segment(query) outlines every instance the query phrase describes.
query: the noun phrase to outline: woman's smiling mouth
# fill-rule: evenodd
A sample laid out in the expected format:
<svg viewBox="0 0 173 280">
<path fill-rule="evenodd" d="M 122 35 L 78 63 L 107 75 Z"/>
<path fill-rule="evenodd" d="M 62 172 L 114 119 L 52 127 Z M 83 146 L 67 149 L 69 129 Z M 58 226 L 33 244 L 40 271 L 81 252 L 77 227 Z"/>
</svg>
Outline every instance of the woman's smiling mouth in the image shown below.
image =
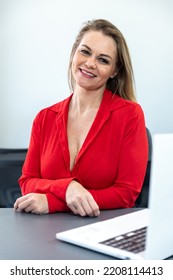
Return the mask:
<svg viewBox="0 0 173 280">
<path fill-rule="evenodd" d="M 79 68 L 82 75 L 88 78 L 92 78 L 96 77 L 96 75 L 83 69 Z"/>
</svg>

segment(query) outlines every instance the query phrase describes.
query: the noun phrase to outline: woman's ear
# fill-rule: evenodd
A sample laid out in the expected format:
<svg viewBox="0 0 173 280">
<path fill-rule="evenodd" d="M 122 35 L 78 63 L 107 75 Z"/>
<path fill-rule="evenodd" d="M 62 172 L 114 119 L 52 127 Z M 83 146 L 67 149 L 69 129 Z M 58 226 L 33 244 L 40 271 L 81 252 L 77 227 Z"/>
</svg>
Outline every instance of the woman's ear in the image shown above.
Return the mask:
<svg viewBox="0 0 173 280">
<path fill-rule="evenodd" d="M 113 79 L 117 74 L 117 72 L 115 72 L 109 77 Z"/>
</svg>

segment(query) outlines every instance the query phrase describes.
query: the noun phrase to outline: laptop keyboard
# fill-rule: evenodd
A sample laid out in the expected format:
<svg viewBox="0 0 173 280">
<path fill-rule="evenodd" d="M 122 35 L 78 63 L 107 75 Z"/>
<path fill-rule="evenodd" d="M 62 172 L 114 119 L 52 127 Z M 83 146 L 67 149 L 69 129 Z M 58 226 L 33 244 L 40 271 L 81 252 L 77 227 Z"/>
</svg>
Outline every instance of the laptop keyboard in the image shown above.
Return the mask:
<svg viewBox="0 0 173 280">
<path fill-rule="evenodd" d="M 138 253 L 145 250 L 146 231 L 147 227 L 143 227 L 143 228 L 138 229 L 115 237 L 101 242 L 99 243 L 109 246 L 114 247 L 131 252 L 136 253 Z"/>
</svg>

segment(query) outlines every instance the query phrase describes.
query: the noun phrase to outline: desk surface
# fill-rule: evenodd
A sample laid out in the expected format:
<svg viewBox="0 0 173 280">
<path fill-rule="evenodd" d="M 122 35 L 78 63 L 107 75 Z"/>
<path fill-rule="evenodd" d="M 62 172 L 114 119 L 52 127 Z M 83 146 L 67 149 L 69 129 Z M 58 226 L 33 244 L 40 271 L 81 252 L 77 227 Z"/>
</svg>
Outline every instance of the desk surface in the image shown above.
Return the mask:
<svg viewBox="0 0 173 280">
<path fill-rule="evenodd" d="M 24 213 L 16 212 L 11 208 L 0 208 L 0 259 L 3 260 L 25 260 L 29 259 L 34 260 L 48 260 L 52 259 L 69 260 L 95 260 L 106 260 L 113 259 L 112 257 L 73 245 L 55 239 L 55 233 L 72 228 L 104 220 L 128 213 L 139 210 L 136 208 L 101 211 L 100 216 L 92 218 L 88 217 L 83 218 L 69 213 L 59 213 L 43 215 L 37 215 L 29 213 Z"/>
</svg>

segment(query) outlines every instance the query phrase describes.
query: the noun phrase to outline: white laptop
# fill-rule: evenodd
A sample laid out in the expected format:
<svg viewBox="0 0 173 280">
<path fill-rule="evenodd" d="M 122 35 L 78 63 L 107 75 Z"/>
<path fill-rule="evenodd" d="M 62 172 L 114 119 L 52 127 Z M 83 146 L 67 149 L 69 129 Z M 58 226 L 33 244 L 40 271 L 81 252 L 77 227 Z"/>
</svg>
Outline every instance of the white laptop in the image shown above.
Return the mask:
<svg viewBox="0 0 173 280">
<path fill-rule="evenodd" d="M 103 221 L 94 223 L 84 226 L 61 232 L 56 234 L 57 239 L 83 247 L 121 259 L 165 259 L 173 255 L 173 134 L 156 134 L 153 138 L 153 145 L 152 162 L 150 182 L 149 203 L 149 209 L 144 209 Z"/>
</svg>

